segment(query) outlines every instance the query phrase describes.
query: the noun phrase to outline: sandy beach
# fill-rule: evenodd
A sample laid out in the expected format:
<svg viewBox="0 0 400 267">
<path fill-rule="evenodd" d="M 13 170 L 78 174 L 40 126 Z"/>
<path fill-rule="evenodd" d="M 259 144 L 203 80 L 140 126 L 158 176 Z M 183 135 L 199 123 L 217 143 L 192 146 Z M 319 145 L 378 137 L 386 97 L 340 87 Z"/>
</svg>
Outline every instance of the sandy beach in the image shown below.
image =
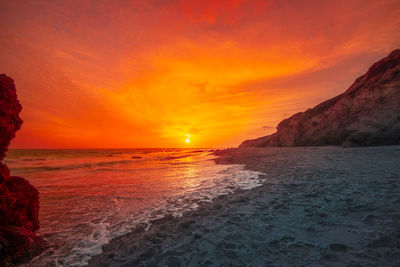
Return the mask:
<svg viewBox="0 0 400 267">
<path fill-rule="evenodd" d="M 238 190 L 232 194 L 217 197 L 210 203 L 204 203 L 197 210 L 176 218 L 170 216 L 154 221 L 149 225 L 139 225 L 134 232 L 113 240 L 103 247 L 103 253 L 89 260 L 90 266 L 253 266 L 341 266 L 345 265 L 358 266 L 400 266 L 400 195 L 399 191 L 400 175 L 400 146 L 390 147 L 346 148 L 331 147 L 311 148 L 246 148 L 226 150 L 216 152 L 218 164 L 245 164 L 246 168 L 264 173 L 260 178 L 264 181 L 261 186 L 248 190 Z"/>
</svg>

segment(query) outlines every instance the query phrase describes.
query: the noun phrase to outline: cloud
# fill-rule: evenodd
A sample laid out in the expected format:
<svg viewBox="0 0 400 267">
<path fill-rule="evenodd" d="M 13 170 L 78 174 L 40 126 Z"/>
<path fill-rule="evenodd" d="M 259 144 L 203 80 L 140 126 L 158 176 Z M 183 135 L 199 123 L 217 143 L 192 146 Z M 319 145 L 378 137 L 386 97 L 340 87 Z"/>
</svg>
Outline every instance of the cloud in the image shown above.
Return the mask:
<svg viewBox="0 0 400 267">
<path fill-rule="evenodd" d="M 178 10 L 182 13 L 185 20 L 191 24 L 196 24 L 206 26 L 211 26 L 215 25 L 222 26 L 232 26 L 249 19 L 253 19 L 260 16 L 261 14 L 266 15 L 268 5 L 268 1 L 262 0 L 221 0 L 217 1 L 211 0 L 200 1 L 192 0 L 184 0 L 178 2 Z"/>
<path fill-rule="evenodd" d="M 343 91 L 372 63 L 400 45 L 399 2 L 395 0 L 381 1 L 284 1 L 216 0 L 196 1 L 192 0 L 160 1 L 60 1 L 40 0 L 24 4 L 20 1 L 2 1 L 0 9 L 0 73 L 6 73 L 15 79 L 19 96 L 24 107 L 23 115 L 25 122 L 13 145 L 19 147 L 101 147 L 174 147 L 184 145 L 181 137 L 188 133 L 192 135 L 192 144 L 198 146 L 232 146 L 244 139 L 260 136 L 267 130 L 264 125 L 275 125 L 289 114 L 301 111 Z"/>
</svg>

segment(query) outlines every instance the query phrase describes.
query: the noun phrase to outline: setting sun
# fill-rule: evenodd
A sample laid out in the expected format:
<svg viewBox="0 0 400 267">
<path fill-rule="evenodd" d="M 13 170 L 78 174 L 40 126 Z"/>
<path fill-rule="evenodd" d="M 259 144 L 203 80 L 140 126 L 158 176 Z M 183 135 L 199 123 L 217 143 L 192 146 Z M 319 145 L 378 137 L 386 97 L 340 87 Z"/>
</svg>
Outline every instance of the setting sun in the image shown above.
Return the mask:
<svg viewBox="0 0 400 267">
<path fill-rule="evenodd" d="M 184 141 L 186 141 L 186 143 L 190 143 L 190 139 L 188 138 Z"/>
</svg>

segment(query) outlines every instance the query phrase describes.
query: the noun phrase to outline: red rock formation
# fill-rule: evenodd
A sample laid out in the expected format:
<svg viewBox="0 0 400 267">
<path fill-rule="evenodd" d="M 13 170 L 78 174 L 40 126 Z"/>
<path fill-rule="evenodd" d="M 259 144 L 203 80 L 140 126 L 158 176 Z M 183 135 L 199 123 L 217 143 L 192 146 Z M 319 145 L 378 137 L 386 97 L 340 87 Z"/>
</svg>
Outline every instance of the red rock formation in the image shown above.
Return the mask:
<svg viewBox="0 0 400 267">
<path fill-rule="evenodd" d="M 13 80 L 5 75 L 6 74 L 1 74 L 0 77 L 0 131 L 0 161 L 2 161 L 8 148 L 10 142 L 15 136 L 15 132 L 20 129 L 22 122 L 19 116 L 20 111 L 21 112 L 22 108 L 17 98 L 15 85 Z"/>
<path fill-rule="evenodd" d="M 276 134 L 245 141 L 239 146 L 244 147 L 287 146 L 321 146 L 328 145 L 341 146 L 396 145 L 400 145 L 400 50 L 395 50 L 385 58 L 372 65 L 367 73 L 357 79 L 347 91 L 304 112 L 300 112 L 280 122 Z"/>
<path fill-rule="evenodd" d="M 10 176 L 10 172 L 6 165 L 2 163 L 4 157 L 11 139 L 15 137 L 15 132 L 20 129 L 22 122 L 19 116 L 22 107 L 17 99 L 16 90 L 12 79 L 3 74 L 0 77 L 0 266 L 5 266 L 12 262 L 22 261 L 30 258 L 44 247 L 44 241 L 34 233 L 39 229 L 39 192 L 27 181 L 20 177 Z"/>
</svg>

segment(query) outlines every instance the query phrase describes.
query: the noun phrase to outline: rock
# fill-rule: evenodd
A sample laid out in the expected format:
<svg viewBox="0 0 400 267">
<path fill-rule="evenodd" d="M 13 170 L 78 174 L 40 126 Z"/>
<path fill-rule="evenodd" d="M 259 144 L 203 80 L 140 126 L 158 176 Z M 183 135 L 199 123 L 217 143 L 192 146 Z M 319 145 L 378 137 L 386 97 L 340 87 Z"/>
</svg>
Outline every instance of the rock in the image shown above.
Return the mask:
<svg viewBox="0 0 400 267">
<path fill-rule="evenodd" d="M 280 122 L 274 134 L 243 142 L 240 147 L 292 146 L 324 146 L 328 145 L 339 146 L 400 145 L 400 50 L 396 49 L 385 58 L 372 65 L 366 74 L 358 78 L 348 90 L 341 94 L 320 104 L 315 107 L 304 112 L 300 112 Z"/>
<path fill-rule="evenodd" d="M 23 178 L 14 176 L 10 176 L 10 172 L 7 166 L 2 162 L 11 140 L 15 137 L 15 132 L 20 129 L 22 122 L 19 116 L 22 107 L 17 99 L 16 90 L 12 79 L 3 74 L 0 77 L 0 266 L 8 266 L 14 263 L 28 260 L 44 249 L 46 243 L 35 233 L 39 228 L 39 192 L 27 181 Z"/>
<path fill-rule="evenodd" d="M 0 139 L 0 161 L 2 161 L 4 157 L 9 145 L 11 140 L 15 137 L 15 132 L 20 129 L 22 122 L 19 116 L 20 111 L 21 112 L 22 108 L 17 98 L 15 85 L 13 80 L 5 75 L 6 74 L 1 74 L 0 77 Z"/>
<path fill-rule="evenodd" d="M 11 225 L 24 227 L 31 231 L 35 231 L 39 229 L 39 192 L 27 181 L 21 177 L 11 176 L 5 182 L 5 187 L 7 187 L 13 199 L 13 210 L 8 210 L 6 218 L 1 222 Z"/>
</svg>

